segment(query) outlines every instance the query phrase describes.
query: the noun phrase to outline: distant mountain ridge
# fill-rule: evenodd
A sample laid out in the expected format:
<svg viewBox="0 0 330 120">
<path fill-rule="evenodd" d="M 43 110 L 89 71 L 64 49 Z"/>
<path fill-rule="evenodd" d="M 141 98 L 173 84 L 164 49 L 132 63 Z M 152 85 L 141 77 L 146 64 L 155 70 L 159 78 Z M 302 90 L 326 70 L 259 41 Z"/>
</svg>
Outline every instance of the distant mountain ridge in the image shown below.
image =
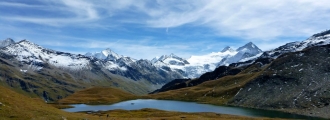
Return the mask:
<svg viewBox="0 0 330 120">
<path fill-rule="evenodd" d="M 152 66 L 165 71 L 174 71 L 178 73 L 185 78 L 197 78 L 204 73 L 212 71 L 217 67 L 223 65 L 228 65 L 231 63 L 242 61 L 247 61 L 255 58 L 260 56 L 262 52 L 256 45 L 250 42 L 242 46 L 235 50 L 228 46 L 224 48 L 221 52 L 212 52 L 212 53 L 200 56 L 192 56 L 187 59 L 180 57 L 172 53 L 168 55 L 163 55 L 159 57 L 156 57 L 151 60 L 145 60 L 151 62 Z M 119 55 L 110 49 L 109 48 L 99 52 L 91 53 L 89 52 L 84 55 L 86 56 L 103 60 L 108 60 L 113 62 L 113 70 L 118 69 L 122 69 L 118 66 L 120 66 L 130 65 L 122 60 L 120 65 L 117 64 L 120 58 L 125 58 L 132 63 L 136 61 L 134 58 L 126 57 Z"/>
<path fill-rule="evenodd" d="M 156 68 L 147 60 L 140 60 L 138 61 L 129 57 L 125 57 L 117 54 L 109 49 L 104 50 L 100 53 L 90 54 L 84 55 L 79 55 L 68 53 L 61 52 L 48 49 L 42 47 L 26 40 L 23 40 L 19 42 L 0 49 L 0 51 L 7 54 L 16 56 L 16 58 L 20 61 L 30 65 L 32 67 L 37 69 L 33 70 L 38 70 L 42 69 L 42 64 L 47 63 L 59 67 L 72 70 L 76 70 L 91 69 L 90 63 L 92 62 L 112 72 L 112 73 L 121 75 L 129 78 L 135 80 L 145 79 L 143 76 L 148 72 L 157 74 L 153 76 L 159 76 L 159 78 L 152 79 L 147 79 L 145 80 L 154 81 L 158 81 L 157 84 L 163 84 L 173 79 L 177 78 L 181 78 L 182 76 L 174 71 L 164 71 Z M 137 67 L 139 63 L 146 65 L 141 68 L 135 68 Z M 156 72 L 163 72 L 162 75 L 155 73 Z M 145 63 L 140 61 L 146 61 Z M 131 75 L 135 73 L 137 75 Z M 127 70 L 132 70 L 128 72 Z M 144 64 L 149 63 L 151 64 Z M 87 56 L 91 55 L 93 56 Z"/>
<path fill-rule="evenodd" d="M 307 39 L 303 41 L 299 42 L 300 41 L 295 42 L 291 42 L 274 49 L 269 51 L 264 52 L 261 56 L 262 57 L 269 57 L 276 58 L 285 53 L 292 52 L 300 51 L 306 48 L 312 47 L 314 46 L 318 46 L 330 44 L 330 40 L 329 42 L 330 36 L 330 30 L 326 30 L 328 31 L 321 32 L 313 35 Z"/>
<path fill-rule="evenodd" d="M 235 50 L 229 46 L 227 46 L 220 52 L 227 52 L 225 51 L 234 52 Z"/>
<path fill-rule="evenodd" d="M 174 79 L 183 78 L 183 76 L 179 73 L 170 69 L 163 69 L 155 67 L 149 60 L 136 60 L 129 57 L 121 56 L 117 54 L 109 49 L 102 51 L 102 54 L 94 54 L 98 57 L 89 57 L 84 55 L 67 53 L 48 49 L 26 40 L 23 40 L 16 43 L 8 44 L 4 42 L 0 44 L 6 47 L 0 48 L 0 83 L 6 85 L 11 86 L 16 89 L 22 89 L 30 94 L 41 96 L 46 100 L 52 101 L 63 97 L 76 90 L 83 89 L 81 88 L 94 85 L 101 86 L 108 86 L 117 87 L 135 94 L 145 94 Z M 58 87 L 53 90 L 48 90 L 54 86 L 60 86 L 71 85 L 73 86 L 66 88 Z M 61 91 L 62 94 L 55 96 L 54 91 Z M 39 92 L 35 91 L 34 93 L 32 90 L 42 88 L 44 89 Z M 27 78 L 23 76 L 30 76 Z"/>
<path fill-rule="evenodd" d="M 95 57 L 95 58 L 103 60 L 101 59 L 114 60 L 115 60 L 120 58 L 124 56 L 121 56 L 116 53 L 109 48 L 106 49 L 100 52 L 92 53 L 89 52 L 84 55 L 90 57 Z"/>
<path fill-rule="evenodd" d="M 173 54 L 167 55 L 163 55 L 162 57 L 158 58 L 154 58 L 152 61 L 155 65 L 159 67 L 163 67 L 165 66 L 171 68 L 172 70 L 176 70 L 182 72 L 183 76 L 187 78 L 197 78 L 204 73 L 209 72 L 215 70 L 216 67 L 223 65 L 229 65 L 229 64 L 238 62 L 243 60 L 246 61 L 260 56 L 262 52 L 262 50 L 260 49 L 255 45 L 251 42 L 250 42 L 239 48 L 235 50 L 228 46 L 224 48 L 221 52 L 212 52 L 212 53 L 200 56 L 191 56 L 190 58 L 186 59 L 181 58 Z"/>
</svg>

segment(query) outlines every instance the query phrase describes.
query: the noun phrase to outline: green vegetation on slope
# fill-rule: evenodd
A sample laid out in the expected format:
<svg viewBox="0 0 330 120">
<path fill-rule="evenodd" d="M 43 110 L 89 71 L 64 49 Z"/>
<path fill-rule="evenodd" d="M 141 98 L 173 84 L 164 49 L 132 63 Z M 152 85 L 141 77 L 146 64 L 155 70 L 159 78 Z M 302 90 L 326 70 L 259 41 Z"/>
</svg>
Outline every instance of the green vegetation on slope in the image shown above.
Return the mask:
<svg viewBox="0 0 330 120">
<path fill-rule="evenodd" d="M 52 106 L 45 103 L 41 100 L 40 99 L 32 98 L 22 95 L 2 86 L 0 86 L 0 119 L 3 120 L 10 120 L 14 119 L 21 120 L 33 119 L 38 120 L 43 120 L 47 119 L 52 120 L 59 120 L 64 118 L 69 119 L 82 119 L 86 118 L 91 119 L 95 118 L 96 120 L 96 117 L 90 116 L 84 114 L 76 113 L 68 113 L 53 107 Z"/>
<path fill-rule="evenodd" d="M 139 98 L 137 96 L 121 90 L 114 88 L 96 87 L 92 87 L 94 88 L 91 88 L 79 91 L 65 98 L 58 101 L 58 103 L 67 104 L 79 103 L 92 104 L 109 104 L 127 100 Z"/>
<path fill-rule="evenodd" d="M 178 112 L 164 111 L 152 109 L 132 110 L 131 111 L 125 110 L 118 110 L 104 111 L 96 113 L 91 114 L 81 113 L 71 113 L 65 112 L 52 106 L 48 104 L 45 104 L 42 100 L 28 97 L 15 92 L 7 88 L 0 86 L 0 120 L 26 120 L 30 119 L 37 120 L 80 120 L 84 119 L 95 120 L 106 119 L 107 114 L 110 115 L 109 119 L 124 120 L 132 120 L 130 119 L 139 120 L 144 120 L 148 119 L 157 120 L 179 120 L 183 119 L 187 120 L 204 119 L 214 120 L 229 119 L 245 120 L 248 119 L 266 119 L 264 118 L 253 118 L 237 116 L 212 113 L 188 113 Z M 114 91 L 119 93 L 112 97 L 124 100 L 127 98 L 122 96 L 121 97 L 120 93 L 128 94 L 120 90 L 108 88 L 94 88 L 81 91 L 89 94 L 93 94 L 99 90 L 104 91 Z M 103 92 L 99 94 L 104 94 Z"/>
<path fill-rule="evenodd" d="M 221 105 L 227 103 L 229 99 L 231 99 L 240 89 L 242 87 L 248 82 L 258 75 L 256 73 L 254 74 L 241 74 L 233 76 L 226 76 L 216 80 L 207 81 L 199 85 L 191 87 L 188 87 L 180 89 L 172 90 L 155 94 L 150 94 L 148 97 L 156 99 L 180 100 L 187 101 L 193 101 L 197 102 L 214 104 Z"/>
</svg>

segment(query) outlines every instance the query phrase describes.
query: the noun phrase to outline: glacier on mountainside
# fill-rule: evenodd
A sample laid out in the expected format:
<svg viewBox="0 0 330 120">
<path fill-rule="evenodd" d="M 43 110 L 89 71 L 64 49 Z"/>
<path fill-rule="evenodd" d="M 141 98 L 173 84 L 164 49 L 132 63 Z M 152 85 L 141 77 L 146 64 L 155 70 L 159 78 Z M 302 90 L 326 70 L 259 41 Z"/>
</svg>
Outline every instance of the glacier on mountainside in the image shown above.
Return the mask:
<svg viewBox="0 0 330 120">
<path fill-rule="evenodd" d="M 201 74 L 212 71 L 219 66 L 224 65 L 229 65 L 229 64 L 238 62 L 242 60 L 250 60 L 256 58 L 260 56 L 262 52 L 258 47 L 251 42 L 235 50 L 228 46 L 224 48 L 221 52 L 213 52 L 205 55 L 195 56 L 191 56 L 190 58 L 186 59 L 181 58 L 173 54 L 167 55 L 163 55 L 163 56 L 159 58 L 155 58 L 151 60 L 155 66 L 161 67 L 165 67 L 166 66 L 174 70 L 177 70 L 183 72 L 182 74 L 187 78 L 196 78 L 200 76 Z"/>
</svg>

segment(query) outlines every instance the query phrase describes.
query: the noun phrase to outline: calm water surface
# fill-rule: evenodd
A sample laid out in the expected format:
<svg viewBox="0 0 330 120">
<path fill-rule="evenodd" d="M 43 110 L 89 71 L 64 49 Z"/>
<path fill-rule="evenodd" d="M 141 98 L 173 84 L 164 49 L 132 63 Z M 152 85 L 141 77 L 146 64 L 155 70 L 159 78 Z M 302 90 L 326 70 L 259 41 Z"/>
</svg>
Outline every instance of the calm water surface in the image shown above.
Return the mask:
<svg viewBox="0 0 330 120">
<path fill-rule="evenodd" d="M 225 114 L 238 115 L 243 116 L 256 117 L 260 117 L 283 118 L 306 119 L 316 120 L 321 118 L 317 118 L 299 115 L 292 114 L 281 112 L 276 111 L 262 110 L 246 108 L 239 107 L 223 106 L 218 106 L 206 104 L 201 104 L 193 102 L 174 101 L 170 100 L 165 100 L 143 99 L 138 99 L 136 100 L 131 100 L 113 104 L 111 105 L 95 105 L 77 104 L 71 105 L 75 107 L 74 108 L 62 109 L 65 111 L 70 112 L 93 111 L 103 111 L 119 109 L 130 110 L 137 110 L 145 108 L 150 108 L 169 111 L 190 112 L 211 112 Z"/>
</svg>

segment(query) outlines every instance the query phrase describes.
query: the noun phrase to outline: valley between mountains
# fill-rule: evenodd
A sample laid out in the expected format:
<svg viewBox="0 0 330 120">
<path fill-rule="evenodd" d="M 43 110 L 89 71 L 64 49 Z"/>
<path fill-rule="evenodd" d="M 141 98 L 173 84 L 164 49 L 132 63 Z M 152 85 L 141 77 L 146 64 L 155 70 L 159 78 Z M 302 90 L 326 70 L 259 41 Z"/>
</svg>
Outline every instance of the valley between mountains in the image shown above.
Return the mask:
<svg viewBox="0 0 330 120">
<path fill-rule="evenodd" d="M 0 109 L 3 119 L 31 119 L 42 114 L 47 114 L 54 119 L 58 116 L 66 116 L 75 120 L 83 113 L 69 113 L 56 109 L 52 106 L 44 104 L 43 102 L 54 103 L 61 105 L 80 103 L 91 104 L 110 104 L 133 99 L 159 99 L 187 101 L 220 105 L 225 105 L 281 111 L 322 118 L 330 119 L 330 105 L 330 77 L 330 30 L 315 34 L 303 41 L 287 43 L 275 49 L 268 51 L 261 51 L 254 43 L 250 42 L 237 49 L 227 47 L 220 51 L 200 56 L 192 56 L 188 59 L 182 58 L 174 54 L 164 55 L 150 60 L 142 59 L 138 60 L 130 57 L 119 55 L 110 49 L 95 53 L 88 53 L 84 55 L 67 53 L 48 49 L 26 40 L 16 42 L 11 39 L 0 41 L 0 83 L 1 87 Z M 20 102 L 20 99 L 26 99 L 34 105 L 48 106 L 39 109 L 35 112 L 25 112 L 37 109 L 30 106 L 25 110 L 19 110 L 12 101 Z M 200 112 L 195 114 L 200 116 L 213 119 L 222 118 L 211 113 L 203 116 Z M 187 113 L 170 113 L 177 118 L 181 115 L 191 116 Z M 220 115 L 225 118 L 247 119 L 242 117 Z M 151 110 L 147 109 L 150 113 L 157 113 L 166 111 Z M 85 115 L 91 119 L 98 119 L 94 116 Z M 19 104 L 25 107 L 26 102 Z M 118 111 L 107 111 L 113 114 Z M 17 115 L 24 113 L 24 117 Z"/>
</svg>

